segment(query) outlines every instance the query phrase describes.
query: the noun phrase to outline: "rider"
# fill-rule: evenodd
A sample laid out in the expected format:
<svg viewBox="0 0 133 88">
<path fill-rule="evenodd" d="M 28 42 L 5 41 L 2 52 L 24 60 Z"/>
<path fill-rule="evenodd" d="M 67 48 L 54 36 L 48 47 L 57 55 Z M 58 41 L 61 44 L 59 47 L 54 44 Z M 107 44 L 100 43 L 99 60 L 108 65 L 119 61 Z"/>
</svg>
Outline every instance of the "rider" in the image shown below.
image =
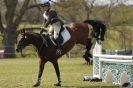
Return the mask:
<svg viewBox="0 0 133 88">
<path fill-rule="evenodd" d="M 43 16 L 44 18 L 44 27 L 46 27 L 46 29 L 49 25 L 50 23 L 51 27 L 49 29 L 49 34 L 51 37 L 53 33 L 53 37 L 57 45 L 58 51 L 59 52 L 61 53 L 62 52 L 61 48 L 61 44 L 62 40 L 60 35 L 60 31 L 63 30 L 63 24 L 64 24 L 59 18 L 56 11 L 52 10 L 51 11 L 50 3 L 49 2 L 45 2 L 45 3 L 41 5 L 42 8 L 44 12 Z"/>
</svg>

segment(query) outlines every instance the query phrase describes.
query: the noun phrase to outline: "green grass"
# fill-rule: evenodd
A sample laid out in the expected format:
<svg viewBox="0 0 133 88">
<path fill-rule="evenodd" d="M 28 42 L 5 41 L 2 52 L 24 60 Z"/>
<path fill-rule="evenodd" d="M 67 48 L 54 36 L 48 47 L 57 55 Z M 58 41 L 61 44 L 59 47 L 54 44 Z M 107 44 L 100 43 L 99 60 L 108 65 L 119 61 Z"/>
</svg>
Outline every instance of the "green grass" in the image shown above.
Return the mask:
<svg viewBox="0 0 133 88">
<path fill-rule="evenodd" d="M 17 59 L 0 59 L 0 88 L 32 88 L 32 86 L 35 82 L 37 77 L 38 69 L 38 64 L 39 60 L 34 58 L 29 58 L 31 59 L 25 58 L 23 59 L 21 58 Z M 83 76 L 86 75 L 92 75 L 92 66 L 87 66 L 89 65 L 84 64 L 84 60 L 80 58 L 73 58 L 69 59 L 65 58 L 61 58 L 59 61 L 59 65 L 62 79 L 62 88 L 121 88 L 115 85 L 99 82 L 84 82 L 83 80 Z M 55 88 L 53 84 L 56 83 L 57 78 L 56 77 L 54 69 L 51 63 L 47 63 L 45 67 L 44 73 L 43 73 L 41 86 L 38 88 Z"/>
</svg>

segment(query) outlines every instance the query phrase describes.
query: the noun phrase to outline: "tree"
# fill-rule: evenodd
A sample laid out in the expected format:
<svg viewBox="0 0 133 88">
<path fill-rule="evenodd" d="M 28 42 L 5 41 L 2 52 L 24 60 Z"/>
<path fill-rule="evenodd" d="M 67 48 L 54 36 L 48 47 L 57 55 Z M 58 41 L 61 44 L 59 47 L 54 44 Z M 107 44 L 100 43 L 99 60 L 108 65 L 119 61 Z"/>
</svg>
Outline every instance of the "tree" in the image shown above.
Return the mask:
<svg viewBox="0 0 133 88">
<path fill-rule="evenodd" d="M 61 18 L 62 18 L 67 22 L 71 22 L 80 21 L 80 22 L 86 19 L 89 19 L 89 17 L 92 11 L 92 9 L 94 5 L 95 0 L 60 0 L 60 3 L 54 4 L 56 5 L 55 8 L 60 14 Z"/>
<path fill-rule="evenodd" d="M 96 0 L 84 0 L 83 4 L 84 4 L 85 9 L 86 13 L 86 19 L 90 19 L 90 15 L 92 12 L 92 10 L 94 6 L 94 4 Z"/>
<path fill-rule="evenodd" d="M 15 57 L 15 43 L 16 35 L 16 31 L 20 23 L 23 16 L 27 9 L 29 5 L 30 0 L 23 0 L 23 4 L 21 8 L 17 11 L 16 10 L 18 2 L 19 4 L 18 0 L 3 0 L 3 4 L 4 3 L 6 8 L 5 19 L 6 22 L 4 24 L 7 26 L 3 26 L 3 23 L 1 17 L 2 17 L 1 14 L 1 10 L 0 13 L 0 29 L 1 33 L 3 33 L 5 39 L 4 46 L 4 57 L 8 58 L 12 58 Z"/>
</svg>

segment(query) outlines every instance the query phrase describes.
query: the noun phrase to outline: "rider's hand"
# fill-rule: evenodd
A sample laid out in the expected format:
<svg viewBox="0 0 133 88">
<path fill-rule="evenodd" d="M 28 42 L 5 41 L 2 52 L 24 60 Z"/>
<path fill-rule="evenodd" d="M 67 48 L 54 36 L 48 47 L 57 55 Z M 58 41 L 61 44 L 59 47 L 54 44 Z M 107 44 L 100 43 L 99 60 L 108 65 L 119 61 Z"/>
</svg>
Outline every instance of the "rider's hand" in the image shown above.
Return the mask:
<svg viewBox="0 0 133 88">
<path fill-rule="evenodd" d="M 45 31 L 46 31 L 44 27 L 41 27 L 41 29 L 40 34 L 41 34 Z"/>
<path fill-rule="evenodd" d="M 41 35 L 44 31 L 44 29 L 41 29 L 40 33 Z"/>
</svg>

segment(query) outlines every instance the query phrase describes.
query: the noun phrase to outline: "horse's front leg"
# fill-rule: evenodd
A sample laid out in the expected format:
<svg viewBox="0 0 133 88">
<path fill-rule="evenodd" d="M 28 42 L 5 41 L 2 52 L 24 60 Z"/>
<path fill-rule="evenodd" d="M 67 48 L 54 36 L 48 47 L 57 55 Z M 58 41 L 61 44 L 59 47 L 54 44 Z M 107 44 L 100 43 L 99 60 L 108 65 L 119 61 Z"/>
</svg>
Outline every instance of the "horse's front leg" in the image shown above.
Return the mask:
<svg viewBox="0 0 133 88">
<path fill-rule="evenodd" d="M 53 62 L 52 62 L 55 69 L 58 80 L 58 82 L 54 85 L 57 86 L 61 86 L 61 80 L 59 68 L 58 63 L 57 61 Z"/>
<path fill-rule="evenodd" d="M 41 79 L 44 68 L 46 61 L 44 61 L 41 59 L 40 58 L 39 67 L 38 78 L 36 82 L 33 86 L 34 87 L 36 87 L 40 85 L 41 83 Z"/>
</svg>

